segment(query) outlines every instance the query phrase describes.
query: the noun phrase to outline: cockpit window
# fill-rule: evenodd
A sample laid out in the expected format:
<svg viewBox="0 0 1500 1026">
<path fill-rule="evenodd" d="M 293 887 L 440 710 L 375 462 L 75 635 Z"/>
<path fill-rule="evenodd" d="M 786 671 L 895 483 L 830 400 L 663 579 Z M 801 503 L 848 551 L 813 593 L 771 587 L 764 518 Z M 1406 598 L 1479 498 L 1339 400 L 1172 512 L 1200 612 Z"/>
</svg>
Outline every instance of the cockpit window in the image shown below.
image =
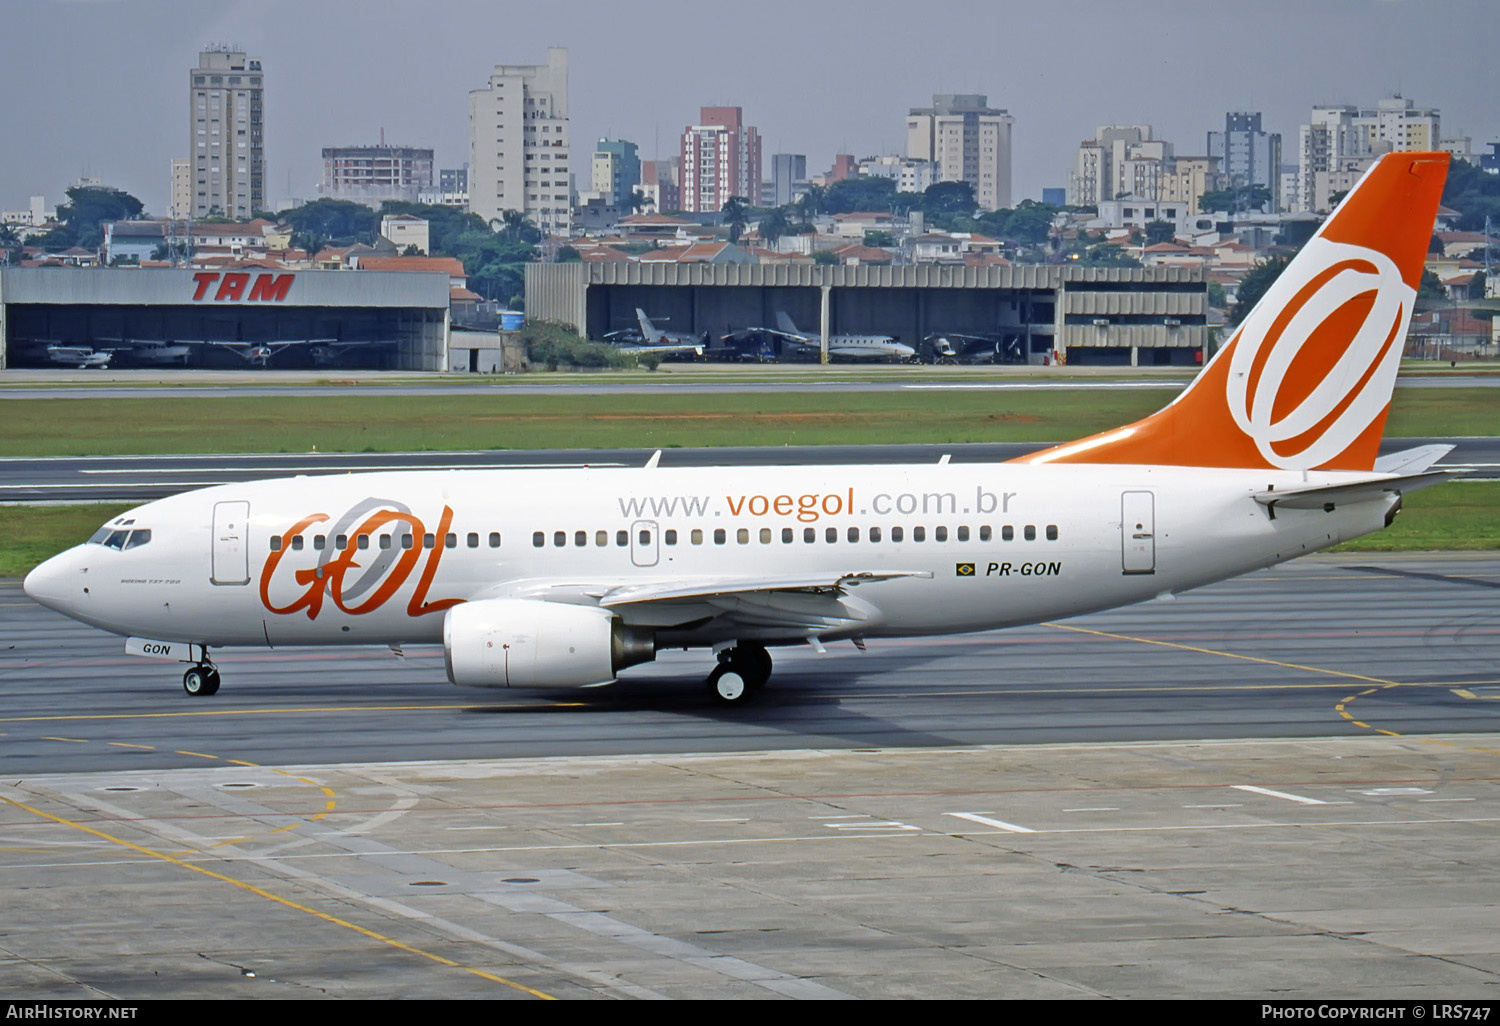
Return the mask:
<svg viewBox="0 0 1500 1026">
<path fill-rule="evenodd" d="M 109 525 L 100 529 L 88 540 L 88 544 L 97 544 L 117 550 L 133 549 L 148 544 L 151 540 L 152 531 L 148 529 L 131 530 L 128 526 Z M 132 519 L 126 524 L 134 523 Z"/>
</svg>

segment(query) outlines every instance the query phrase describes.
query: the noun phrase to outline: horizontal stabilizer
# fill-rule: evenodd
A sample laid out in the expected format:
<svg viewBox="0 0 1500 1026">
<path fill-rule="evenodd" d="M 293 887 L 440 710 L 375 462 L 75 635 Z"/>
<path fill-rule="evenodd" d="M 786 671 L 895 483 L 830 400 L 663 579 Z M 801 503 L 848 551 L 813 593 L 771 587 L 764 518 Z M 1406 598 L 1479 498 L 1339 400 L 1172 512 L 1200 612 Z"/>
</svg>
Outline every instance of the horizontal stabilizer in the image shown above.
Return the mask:
<svg viewBox="0 0 1500 1026">
<path fill-rule="evenodd" d="M 1417 447 L 1378 457 L 1375 461 L 1373 469 L 1378 473 L 1387 474 L 1403 474 L 1410 475 L 1422 473 L 1453 450 L 1455 446 L 1448 444 L 1436 444 Z"/>
<path fill-rule="evenodd" d="M 1345 484 L 1286 490 L 1267 490 L 1254 495 L 1255 500 L 1271 509 L 1330 509 L 1336 506 L 1376 500 L 1391 495 L 1402 495 L 1445 482 L 1465 472 L 1460 470 L 1442 470 L 1411 475 L 1372 478 Z"/>
</svg>

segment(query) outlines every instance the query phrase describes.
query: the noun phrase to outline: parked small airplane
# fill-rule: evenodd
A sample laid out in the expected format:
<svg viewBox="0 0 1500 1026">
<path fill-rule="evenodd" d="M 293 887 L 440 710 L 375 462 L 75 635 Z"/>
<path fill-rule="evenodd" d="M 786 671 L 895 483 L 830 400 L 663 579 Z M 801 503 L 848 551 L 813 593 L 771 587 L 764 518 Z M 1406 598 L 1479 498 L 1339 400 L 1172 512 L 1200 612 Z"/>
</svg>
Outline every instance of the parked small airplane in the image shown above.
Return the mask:
<svg viewBox="0 0 1500 1026">
<path fill-rule="evenodd" d="M 221 683 L 209 650 L 222 646 L 440 643 L 450 682 L 474 687 L 559 688 L 601 685 L 666 648 L 707 649 L 717 658 L 706 683 L 720 702 L 743 702 L 769 680 L 772 648 L 907 636 L 962 633 L 1051 620 L 1165 596 L 1285 561 L 1388 526 L 1408 493 L 1445 480 L 1439 445 L 1376 458 L 1449 159 L 1448 154 L 1397 152 L 1380 156 L 1188 388 L 1163 410 L 1134 423 L 1006 463 L 662 468 L 656 455 L 642 468 L 411 471 L 302 477 L 214 486 L 146 504 L 109 521 L 91 539 L 40 564 L 24 581 L 25 594 L 54 610 L 126 637 L 127 653 L 188 663 L 182 684 L 190 695 L 212 695 Z"/>
<path fill-rule="evenodd" d="M 110 350 L 96 350 L 88 345 L 49 345 L 46 349 L 46 359 L 50 363 L 59 363 L 70 368 L 78 368 L 81 372 L 85 368 L 107 368 L 114 357 Z"/>
<path fill-rule="evenodd" d="M 776 314 L 777 328 L 749 327 L 724 335 L 722 341 L 726 344 L 747 342 L 759 337 L 763 343 L 773 345 L 781 357 L 804 358 L 821 354 L 821 336 L 800 331 L 786 311 L 778 310 Z M 828 350 L 829 356 L 850 359 L 881 359 L 897 361 L 911 360 L 915 355 L 915 349 L 887 335 L 864 335 L 842 334 L 830 336 Z"/>
<path fill-rule="evenodd" d="M 636 311 L 639 326 L 639 336 L 632 328 L 605 334 L 604 340 L 612 343 L 623 351 L 637 354 L 652 353 L 667 355 L 702 357 L 710 342 L 709 333 L 705 332 L 697 336 L 683 332 L 670 332 L 659 329 L 640 307 Z"/>
</svg>

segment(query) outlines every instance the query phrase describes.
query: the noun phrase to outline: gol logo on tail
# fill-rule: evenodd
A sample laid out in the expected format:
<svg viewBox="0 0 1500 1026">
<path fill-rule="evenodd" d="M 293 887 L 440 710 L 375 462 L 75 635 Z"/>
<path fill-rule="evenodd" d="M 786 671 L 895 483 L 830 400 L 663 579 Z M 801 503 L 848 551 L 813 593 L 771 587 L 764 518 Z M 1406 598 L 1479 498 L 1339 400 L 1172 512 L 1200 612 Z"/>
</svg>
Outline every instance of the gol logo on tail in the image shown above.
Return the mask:
<svg viewBox="0 0 1500 1026">
<path fill-rule="evenodd" d="M 1381 416 L 1387 405 L 1401 356 L 1400 346 L 1415 294 L 1390 258 L 1372 249 L 1317 238 L 1311 239 L 1297 259 L 1273 285 L 1234 339 L 1225 398 L 1234 421 L 1271 466 L 1289 470 L 1316 467 L 1338 456 Z"/>
</svg>

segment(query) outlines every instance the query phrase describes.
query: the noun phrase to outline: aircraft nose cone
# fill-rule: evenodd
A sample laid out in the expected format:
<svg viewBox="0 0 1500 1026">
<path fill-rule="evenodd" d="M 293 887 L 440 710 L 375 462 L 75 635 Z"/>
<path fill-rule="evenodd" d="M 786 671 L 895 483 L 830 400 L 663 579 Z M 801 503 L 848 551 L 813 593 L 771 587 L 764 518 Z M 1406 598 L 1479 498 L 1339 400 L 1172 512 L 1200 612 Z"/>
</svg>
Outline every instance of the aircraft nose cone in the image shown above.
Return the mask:
<svg viewBox="0 0 1500 1026">
<path fill-rule="evenodd" d="M 82 586 L 77 580 L 78 573 L 69 552 L 50 558 L 32 570 L 23 580 L 23 590 L 28 597 L 49 608 L 65 613 L 69 612 L 73 604 L 72 592 L 80 590 Z"/>
</svg>

